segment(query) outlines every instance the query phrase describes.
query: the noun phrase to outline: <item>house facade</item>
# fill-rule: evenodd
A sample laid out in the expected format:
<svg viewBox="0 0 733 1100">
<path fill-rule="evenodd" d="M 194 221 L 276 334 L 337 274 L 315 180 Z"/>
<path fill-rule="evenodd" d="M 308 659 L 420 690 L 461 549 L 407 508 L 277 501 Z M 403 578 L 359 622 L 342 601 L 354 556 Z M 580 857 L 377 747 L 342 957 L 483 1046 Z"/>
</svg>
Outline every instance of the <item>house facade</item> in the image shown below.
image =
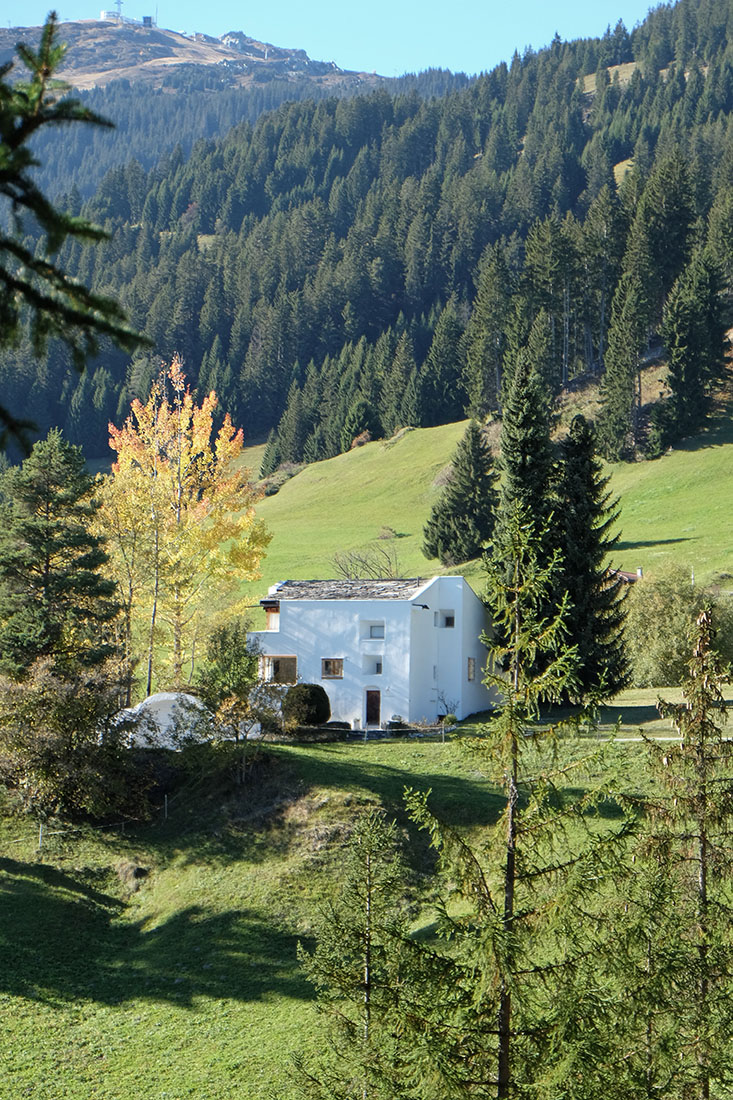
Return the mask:
<svg viewBox="0 0 733 1100">
<path fill-rule="evenodd" d="M 433 579 L 286 581 L 272 587 L 262 603 L 267 615 L 267 629 L 249 634 L 260 648 L 262 678 L 280 683 L 310 682 L 322 684 L 329 697 L 333 719 L 347 722 L 354 728 L 379 727 L 398 717 L 407 722 L 434 722 L 450 711 L 460 718 L 492 706 L 493 696 L 482 682 L 488 653 L 480 638 L 489 627 L 486 609 L 462 576 L 433 577 Z"/>
</svg>

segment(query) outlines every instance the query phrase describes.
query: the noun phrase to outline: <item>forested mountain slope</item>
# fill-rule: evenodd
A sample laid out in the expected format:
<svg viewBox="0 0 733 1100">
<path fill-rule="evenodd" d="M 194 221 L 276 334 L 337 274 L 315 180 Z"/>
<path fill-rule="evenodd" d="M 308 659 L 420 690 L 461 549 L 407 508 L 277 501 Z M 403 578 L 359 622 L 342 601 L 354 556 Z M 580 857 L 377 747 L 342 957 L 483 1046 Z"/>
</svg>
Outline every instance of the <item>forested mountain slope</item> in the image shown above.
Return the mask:
<svg viewBox="0 0 733 1100">
<path fill-rule="evenodd" d="M 428 96 L 467 85 L 468 77 L 439 70 L 395 79 L 343 70 L 334 63 L 314 60 L 303 51 L 260 42 L 236 30 L 216 39 L 203 34 L 186 35 L 155 26 L 87 20 L 60 24 L 60 36 L 68 48 L 61 74 L 86 107 L 114 123 L 115 130 L 71 126 L 62 133 L 38 132 L 33 145 L 41 165 L 37 175 L 40 186 L 52 196 L 77 192 L 84 198 L 91 196 L 108 170 L 136 160 L 148 171 L 177 147 L 187 156 L 197 140 L 224 136 L 236 123 L 255 122 L 259 115 L 286 102 L 356 95 L 384 86 L 394 92 L 409 86 Z M 0 28 L 0 64 L 13 61 L 18 40 L 36 48 L 41 28 Z M 15 74 L 21 75 L 21 65 L 15 65 Z"/>
<path fill-rule="evenodd" d="M 92 455 L 104 452 L 107 421 L 123 419 L 131 396 L 145 393 L 161 359 L 179 351 L 200 390 L 217 389 L 223 405 L 252 437 L 276 429 L 266 462 L 336 455 L 363 431 L 388 435 L 401 423 L 427 426 L 500 409 L 502 388 L 519 354 L 533 357 L 551 395 L 575 380 L 606 373 L 601 427 L 607 453 L 615 457 L 641 448 L 658 449 L 699 422 L 722 355 L 721 288 L 730 285 L 733 220 L 733 2 L 681 3 L 658 8 L 630 35 L 621 24 L 600 39 L 562 43 L 514 58 L 461 89 L 435 99 L 380 90 L 367 97 L 286 104 L 216 141 L 200 142 L 188 157 L 176 154 L 150 173 L 135 164 L 111 171 L 84 209 L 114 233 L 111 243 L 92 251 L 71 246 L 64 258 L 73 273 L 120 298 L 132 320 L 154 340 L 155 352 L 132 360 L 110 351 L 79 380 L 56 348 L 40 370 L 23 350 L 3 363 L 1 383 L 10 403 L 28 400 L 41 427 L 57 422 Z M 639 398 L 638 370 L 652 338 L 659 336 L 670 360 L 670 399 L 651 421 Z"/>
</svg>

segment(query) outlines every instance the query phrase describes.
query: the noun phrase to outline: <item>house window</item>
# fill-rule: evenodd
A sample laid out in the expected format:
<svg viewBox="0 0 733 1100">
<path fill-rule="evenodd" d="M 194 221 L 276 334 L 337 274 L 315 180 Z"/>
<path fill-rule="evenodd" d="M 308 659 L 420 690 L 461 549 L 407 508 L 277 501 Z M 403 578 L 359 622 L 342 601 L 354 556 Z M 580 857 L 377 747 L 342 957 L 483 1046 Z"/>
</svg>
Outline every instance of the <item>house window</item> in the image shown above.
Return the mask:
<svg viewBox="0 0 733 1100">
<path fill-rule="evenodd" d="M 469 657 L 467 660 L 467 681 L 475 681 L 475 670 L 476 662 L 475 658 Z"/>
<path fill-rule="evenodd" d="M 434 625 L 441 628 L 454 628 L 455 624 L 455 613 L 453 609 L 448 610 L 441 610 L 434 613 Z"/>
<path fill-rule="evenodd" d="M 295 683 L 297 679 L 297 658 L 293 656 L 265 656 L 262 660 L 263 679 L 270 682 L 286 684 Z"/>
<path fill-rule="evenodd" d="M 279 631 L 280 617 L 278 610 L 266 609 L 266 630 L 271 631 Z"/>
<path fill-rule="evenodd" d="M 343 658 L 323 658 L 321 661 L 321 678 L 343 678 Z"/>
<path fill-rule="evenodd" d="M 383 667 L 383 655 L 365 655 L 362 659 L 362 674 L 367 677 L 378 675 L 382 675 Z"/>
<path fill-rule="evenodd" d="M 370 624 L 369 633 L 369 637 L 375 639 L 383 639 L 385 635 L 385 630 L 384 623 L 374 623 Z"/>
</svg>

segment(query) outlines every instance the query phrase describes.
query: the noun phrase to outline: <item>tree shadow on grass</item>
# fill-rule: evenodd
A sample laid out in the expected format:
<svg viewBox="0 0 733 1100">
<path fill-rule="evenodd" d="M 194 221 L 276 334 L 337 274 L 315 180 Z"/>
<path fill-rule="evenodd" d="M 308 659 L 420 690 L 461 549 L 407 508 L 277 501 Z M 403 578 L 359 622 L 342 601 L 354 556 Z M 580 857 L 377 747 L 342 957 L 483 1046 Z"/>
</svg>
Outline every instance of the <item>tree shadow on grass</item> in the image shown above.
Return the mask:
<svg viewBox="0 0 733 1100">
<path fill-rule="evenodd" d="M 332 751 L 325 747 L 316 755 L 304 753 L 297 763 L 298 774 L 304 788 L 323 787 L 347 791 L 356 790 L 377 797 L 389 812 L 398 816 L 404 814 L 404 793 L 406 788 L 431 792 L 429 801 L 433 813 L 453 825 L 461 827 L 476 827 L 495 823 L 504 808 L 504 799 L 489 782 L 474 772 L 475 777 L 446 774 L 437 763 L 434 768 L 428 765 L 392 766 L 358 758 L 361 746 L 356 745 L 345 747 L 341 744 Z"/>
<path fill-rule="evenodd" d="M 657 547 L 691 541 L 698 541 L 698 536 L 689 536 L 666 539 L 643 540 L 633 541 L 620 541 L 615 545 L 614 550 L 625 551 L 644 548 Z"/>
<path fill-rule="evenodd" d="M 296 965 L 297 935 L 275 923 L 271 916 L 246 908 L 215 914 L 197 906 L 187 907 L 155 927 L 119 920 L 122 905 L 117 899 L 81 886 L 73 877 L 39 865 L 3 860 L 0 866 L 0 991 L 50 1004 L 85 1001 L 111 1005 L 142 999 L 167 1002 L 184 1007 L 193 1005 L 198 997 L 255 1001 L 267 995 L 280 995 L 302 1000 L 311 999 L 312 991 Z"/>
</svg>

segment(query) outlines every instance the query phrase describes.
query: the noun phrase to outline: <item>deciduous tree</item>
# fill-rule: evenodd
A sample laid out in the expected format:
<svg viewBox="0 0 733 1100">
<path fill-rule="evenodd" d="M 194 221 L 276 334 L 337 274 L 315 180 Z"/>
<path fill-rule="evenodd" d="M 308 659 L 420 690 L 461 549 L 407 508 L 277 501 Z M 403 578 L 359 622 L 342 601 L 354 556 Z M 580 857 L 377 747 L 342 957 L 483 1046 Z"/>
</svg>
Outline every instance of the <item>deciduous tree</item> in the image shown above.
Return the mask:
<svg viewBox="0 0 733 1100">
<path fill-rule="evenodd" d="M 145 406 L 135 399 L 130 416 L 120 430 L 110 424 L 110 444 L 117 454 L 109 490 L 122 514 L 129 516 L 129 524 L 110 523 L 112 560 L 131 599 L 130 621 L 139 632 L 146 621 L 147 693 L 151 690 L 155 660 L 163 664 L 159 677 L 175 688 L 185 683 L 184 664 L 187 660 L 193 673 L 196 645 L 202 626 L 215 613 L 225 595 L 232 596 L 241 581 L 258 575 L 259 564 L 270 537 L 253 508 L 260 496 L 241 464 L 243 437 L 226 414 L 220 428 L 214 432 L 213 419 L 217 401 L 213 391 L 198 406 L 186 384 L 179 359 L 157 381 Z M 134 555 L 147 583 L 128 585 Z M 146 518 L 141 532 L 140 517 Z"/>
</svg>

